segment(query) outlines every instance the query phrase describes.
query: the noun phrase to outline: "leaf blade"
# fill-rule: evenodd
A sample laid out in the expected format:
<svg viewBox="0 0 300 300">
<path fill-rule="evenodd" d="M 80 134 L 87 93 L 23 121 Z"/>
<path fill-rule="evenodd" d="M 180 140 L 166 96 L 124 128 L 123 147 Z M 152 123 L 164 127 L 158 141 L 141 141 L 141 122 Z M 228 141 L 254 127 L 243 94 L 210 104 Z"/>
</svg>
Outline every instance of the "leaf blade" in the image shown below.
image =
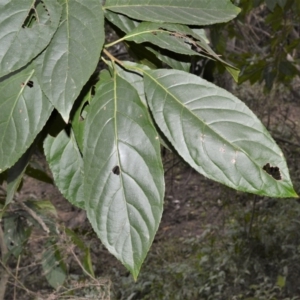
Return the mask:
<svg viewBox="0 0 300 300">
<path fill-rule="evenodd" d="M 121 1 L 117 0 L 107 0 L 103 8 L 119 13 L 124 14 L 134 19 L 155 22 L 178 23 L 190 25 L 208 25 L 210 24 L 226 22 L 232 19 L 239 13 L 240 9 L 236 7 L 229 1 L 198 1 L 190 0 L 184 1 L 176 0 L 168 1 L 168 3 L 163 3 L 159 0 L 148 0 L 146 4 L 139 0 L 125 0 Z"/>
<path fill-rule="evenodd" d="M 35 9 L 36 17 L 38 21 L 29 28 L 24 25 L 24 21 L 34 6 L 31 0 L 22 1 L 18 0 L 16 1 L 11 1 L 5 4 L 0 5 L 0 25 L 1 29 L 0 38 L 0 77 L 1 77 L 24 66 L 37 55 L 47 46 L 54 34 L 58 26 L 61 14 L 61 6 L 55 1 L 44 0 L 43 3 L 44 7 L 41 3 L 37 7 L 43 7 L 42 9 Z"/>
<path fill-rule="evenodd" d="M 90 112 L 86 118 L 85 131 L 86 138 L 84 145 L 84 166 L 85 178 L 84 185 L 87 215 L 94 229 L 108 250 L 120 260 L 131 272 L 136 279 L 142 263 L 152 242 L 162 215 L 164 186 L 162 165 L 160 159 L 160 151 L 158 137 L 152 124 L 148 121 L 147 110 L 141 102 L 135 89 L 127 82 L 115 74 L 113 79 L 100 85 L 92 102 Z"/>
<path fill-rule="evenodd" d="M 83 161 L 73 133 L 71 130 L 69 136 L 64 129 L 55 137 L 48 135 L 44 142 L 44 151 L 56 184 L 59 189 L 66 199 L 67 199 L 74 205 L 84 209 L 85 206 L 83 192 Z"/>
<path fill-rule="evenodd" d="M 147 22 L 143 22 L 130 32 L 125 35 L 124 39 L 129 41 L 133 41 L 137 43 L 142 43 L 149 42 L 160 47 L 161 48 L 185 55 L 201 55 L 191 49 L 191 45 L 185 42 L 185 40 L 175 34 L 170 34 L 170 32 L 166 31 L 162 28 L 160 24 L 153 23 Z"/>
<path fill-rule="evenodd" d="M 37 79 L 34 67 L 31 65 L 25 69 L 13 75 L 8 77 L 0 82 L 0 92 L 1 96 L 0 103 L 0 173 L 13 165 L 29 147 L 48 119 L 53 109 L 53 107 L 42 91 Z M 31 87 L 31 82 L 33 86 Z"/>
<path fill-rule="evenodd" d="M 171 70 L 144 71 L 145 81 L 145 90 L 149 105 L 156 122 L 181 156 L 196 170 L 207 177 L 236 189 L 262 195 L 280 197 L 297 197 L 292 185 L 286 163 L 281 151 L 267 131 L 254 114 L 238 99 L 226 91 L 196 76 L 179 71 Z M 282 180 L 276 180 L 262 168 L 268 163 L 279 168 L 283 178 Z"/>
<path fill-rule="evenodd" d="M 59 111 L 66 123 L 68 122 L 71 108 L 82 88 L 96 68 L 101 50 L 104 42 L 104 17 L 100 1 L 96 0 L 86 1 L 82 0 L 66 1 L 60 0 L 64 3 L 61 23 L 51 42 L 44 53 L 36 61 L 37 70 L 43 90 L 55 108 Z M 92 42 L 94 47 L 89 47 Z"/>
</svg>

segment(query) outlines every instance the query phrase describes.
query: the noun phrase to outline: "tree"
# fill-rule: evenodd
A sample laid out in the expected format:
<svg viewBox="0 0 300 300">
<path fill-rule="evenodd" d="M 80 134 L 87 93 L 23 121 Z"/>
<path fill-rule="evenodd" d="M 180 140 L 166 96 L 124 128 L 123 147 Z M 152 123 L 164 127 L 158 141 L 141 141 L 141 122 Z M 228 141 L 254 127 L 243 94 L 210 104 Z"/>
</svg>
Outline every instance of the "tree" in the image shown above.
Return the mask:
<svg viewBox="0 0 300 300">
<path fill-rule="evenodd" d="M 160 153 L 160 143 L 176 152 L 197 171 L 206 176 L 237 190 L 275 197 L 297 197 L 291 182 L 286 162 L 281 151 L 263 125 L 245 104 L 228 92 L 188 72 L 192 61 L 205 57 L 218 61 L 237 81 L 238 70 L 223 60 L 212 50 L 201 26 L 226 22 L 234 18 L 240 10 L 228 1 L 168 1 L 164 4 L 157 0 L 149 0 L 146 5 L 142 0 L 108 0 L 102 4 L 97 0 L 51 1 L 2 1 L 0 17 L 1 30 L 0 41 L 0 109 L 0 171 L 6 174 L 7 194 L 2 214 L 9 205 L 25 171 L 34 146 L 43 142 L 44 151 L 56 184 L 64 196 L 73 204 L 85 210 L 95 231 L 108 250 L 117 257 L 136 278 L 156 233 L 163 212 L 164 176 Z M 136 62 L 121 61 L 108 50 L 122 41 Z M 121 36 L 116 41 L 105 43 L 105 21 L 112 25 Z M 97 70 L 99 58 L 108 66 L 106 70 Z"/>
</svg>

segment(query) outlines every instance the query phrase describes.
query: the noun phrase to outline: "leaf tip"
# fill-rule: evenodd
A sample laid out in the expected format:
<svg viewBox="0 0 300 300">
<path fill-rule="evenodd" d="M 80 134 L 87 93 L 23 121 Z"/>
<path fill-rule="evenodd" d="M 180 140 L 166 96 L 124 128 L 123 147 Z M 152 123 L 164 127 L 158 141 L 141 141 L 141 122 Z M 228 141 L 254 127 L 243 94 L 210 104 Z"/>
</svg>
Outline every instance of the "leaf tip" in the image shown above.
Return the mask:
<svg viewBox="0 0 300 300">
<path fill-rule="evenodd" d="M 132 270 L 130 271 L 133 277 L 135 283 L 136 281 L 137 283 L 138 274 L 139 276 L 139 271 L 137 270 Z"/>
</svg>

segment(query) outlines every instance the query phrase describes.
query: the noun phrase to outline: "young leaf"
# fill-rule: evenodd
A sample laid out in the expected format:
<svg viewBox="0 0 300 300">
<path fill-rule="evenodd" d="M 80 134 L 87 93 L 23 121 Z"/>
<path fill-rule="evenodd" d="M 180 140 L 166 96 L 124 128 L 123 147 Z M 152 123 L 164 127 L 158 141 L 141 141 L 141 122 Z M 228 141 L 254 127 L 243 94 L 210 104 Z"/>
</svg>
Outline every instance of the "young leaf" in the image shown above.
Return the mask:
<svg viewBox="0 0 300 300">
<path fill-rule="evenodd" d="M 183 1 L 179 0 L 174 0 L 162 2 L 161 0 L 148 0 L 145 4 L 145 0 L 125 0 L 121 1 L 117 0 L 107 0 L 103 8 L 119 13 L 124 14 L 134 19 L 160 23 L 164 22 L 169 23 L 178 23 L 192 25 L 205 25 L 226 22 L 236 17 L 240 10 L 232 4 L 230 0 L 224 0 L 206 1 L 200 0 L 196 1 L 192 0 L 187 0 Z"/>
<path fill-rule="evenodd" d="M 84 164 L 84 193 L 86 201 L 86 208 L 88 217 L 94 229 L 108 250 L 118 258 L 131 272 L 134 278 L 138 276 L 139 270 L 153 240 L 161 218 L 163 207 L 164 185 L 163 170 L 160 158 L 160 149 L 158 136 L 148 117 L 148 111 L 142 103 L 135 89 L 125 80 L 115 74 L 111 81 L 100 84 L 92 101 L 90 111 L 85 121 Z"/>
<path fill-rule="evenodd" d="M 83 161 L 72 130 L 69 134 L 64 130 L 55 137 L 48 135 L 44 143 L 44 148 L 45 154 L 53 175 L 55 183 L 61 192 L 72 204 L 84 209 L 84 207 L 83 182 Z"/>
<path fill-rule="evenodd" d="M 142 47 L 141 52 L 145 53 L 149 51 L 156 55 L 154 56 L 172 68 L 188 72 L 190 70 L 191 62 L 190 56 L 177 54 L 170 51 L 167 51 L 157 47 L 153 47 L 145 46 L 147 47 Z M 113 25 L 118 27 L 121 30 L 126 33 L 130 32 L 137 27 L 140 23 L 125 16 L 125 15 L 114 13 L 110 11 L 106 10 L 105 12 L 105 16 Z"/>
<path fill-rule="evenodd" d="M 104 18 L 101 4 L 99 0 L 92 0 L 88 1 L 82 0 L 77 0 L 67 1 L 59 0 L 64 3 L 62 17 L 59 27 L 47 49 L 36 61 L 37 71 L 42 89 L 66 122 L 67 123 L 69 118 L 69 114 L 74 102 L 82 89 L 83 86 L 96 68 L 104 40 Z"/>
<path fill-rule="evenodd" d="M 222 63 L 227 70 L 232 76 L 235 81 L 238 82 L 239 70 L 224 60 L 210 47 L 206 37 L 205 37 L 203 29 L 200 32 L 200 29 L 192 29 L 187 26 L 179 24 L 159 24 L 160 28 L 166 30 L 169 34 L 178 39 L 180 39 L 186 43 L 193 46 L 196 50 L 195 54 L 213 59 Z M 153 24 L 151 28 L 154 28 Z"/>
<path fill-rule="evenodd" d="M 44 126 L 52 111 L 53 107 L 42 91 L 37 79 L 35 72 L 32 65 L 15 74 L 7 77 L 0 82 L 0 133 L 0 172 L 12 166 L 30 146 L 34 139 Z"/>
<path fill-rule="evenodd" d="M 84 120 L 88 111 L 89 107 L 88 102 L 89 104 L 92 99 L 92 88 L 93 90 L 92 86 L 90 89 L 83 98 L 79 99 L 80 97 L 76 101 L 80 100 L 81 102 L 79 106 L 77 107 L 74 106 L 76 109 L 71 121 L 72 127 L 73 132 L 76 139 L 77 144 L 80 151 L 82 154 L 83 149 L 84 129 L 84 124 L 85 126 Z"/>
<path fill-rule="evenodd" d="M 52 38 L 58 26 L 60 20 L 62 8 L 56 1 L 50 0 L 44 0 L 43 3 L 38 3 L 36 8 L 32 0 L 17 0 L 13 1 L 8 1 L 6 4 L 0 3 L 0 77 L 1 77 L 24 66 L 43 50 L 48 44 Z M 26 21 L 31 14 L 34 22 L 27 27 Z"/>
<path fill-rule="evenodd" d="M 196 170 L 206 176 L 238 190 L 274 197 L 297 197 L 291 182 L 286 162 L 281 151 L 265 128 L 253 113 L 238 99 L 228 92 L 194 75 L 175 70 L 144 71 L 146 96 L 155 121 L 180 155 Z"/>
</svg>

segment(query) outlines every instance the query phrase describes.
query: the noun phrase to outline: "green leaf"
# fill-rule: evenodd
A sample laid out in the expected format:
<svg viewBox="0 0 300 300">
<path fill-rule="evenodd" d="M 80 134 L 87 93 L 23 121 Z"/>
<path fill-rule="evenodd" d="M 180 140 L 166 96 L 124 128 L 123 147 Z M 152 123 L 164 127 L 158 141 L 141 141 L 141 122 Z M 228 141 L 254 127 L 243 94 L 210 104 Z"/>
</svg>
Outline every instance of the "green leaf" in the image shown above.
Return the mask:
<svg viewBox="0 0 300 300">
<path fill-rule="evenodd" d="M 24 203 L 37 213 L 37 215 L 43 219 L 45 219 L 44 216 L 51 216 L 52 218 L 52 223 L 56 223 L 54 222 L 53 221 L 53 217 L 57 218 L 58 216 L 57 212 L 54 205 L 53 205 L 51 201 L 47 200 L 28 200 Z M 56 231 L 57 233 L 57 229 L 56 227 Z"/>
<path fill-rule="evenodd" d="M 203 37 L 203 31 L 194 31 L 185 25 L 173 24 L 159 24 L 143 22 L 124 37 L 123 39 L 136 42 L 137 43 L 142 43 L 149 42 L 161 48 L 184 55 L 195 55 L 214 59 L 224 64 L 226 68 L 236 81 L 238 81 L 239 70 L 220 58 L 208 45 L 207 38 Z M 192 45 L 195 50 L 191 49 Z"/>
<path fill-rule="evenodd" d="M 144 71 L 146 96 L 156 122 L 165 135 L 170 141 L 181 156 L 196 170 L 207 177 L 239 190 L 274 197 L 297 197 L 291 182 L 286 162 L 281 151 L 265 128 L 253 113 L 238 99 L 228 92 L 196 76 L 181 71 L 171 70 Z"/>
<path fill-rule="evenodd" d="M 191 29 L 195 35 L 199 38 L 200 38 L 200 40 L 207 44 L 211 43 L 210 42 L 208 38 L 207 37 L 206 32 L 205 34 L 205 29 L 201 28 L 202 29 L 198 28 L 191 28 Z"/>
<path fill-rule="evenodd" d="M 128 52 L 133 59 L 137 62 L 141 64 L 145 65 L 152 69 L 162 68 L 162 64 L 161 62 L 158 58 L 155 52 L 151 51 L 146 47 L 142 44 L 137 44 L 133 42 L 126 42 L 125 45 L 128 49 Z"/>
<path fill-rule="evenodd" d="M 86 118 L 84 152 L 84 192 L 88 217 L 94 229 L 107 249 L 114 255 L 131 271 L 132 275 L 136 279 L 143 261 L 155 236 L 161 217 L 163 208 L 164 186 L 163 170 L 160 155 L 159 139 L 156 131 L 149 120 L 148 111 L 142 103 L 136 91 L 130 84 L 115 73 L 113 79 L 100 84 L 92 101 L 90 112 Z"/>
<path fill-rule="evenodd" d="M 13 1 L 5 1 L 0 4 L 0 77 L 1 77 L 24 66 L 43 50 L 49 43 L 57 28 L 60 20 L 62 8 L 56 1 L 50 0 L 44 0 L 43 2 L 35 3 L 31 0 L 15 0 Z M 29 16 L 33 22 L 26 24 Z"/>
<path fill-rule="evenodd" d="M 280 61 L 279 64 L 278 69 L 279 73 L 290 77 L 295 77 L 299 72 L 296 66 L 292 63 L 286 60 L 284 61 Z"/>
<path fill-rule="evenodd" d="M 144 47 L 149 51 L 156 55 L 156 59 L 157 58 L 172 68 L 188 72 L 190 71 L 191 63 L 191 57 L 186 55 L 182 55 L 161 49 L 155 49 L 151 47 Z"/>
<path fill-rule="evenodd" d="M 191 64 L 191 60 L 189 56 L 185 55 L 180 55 L 157 47 L 156 48 L 147 46 L 140 51 L 145 55 L 145 52 L 152 52 L 156 58 L 160 60 L 169 66 L 175 69 L 183 70 L 189 72 Z M 105 16 L 111 23 L 126 33 L 128 33 L 135 29 L 140 23 L 129 18 L 123 15 L 114 13 L 109 11 L 105 11 Z"/>
<path fill-rule="evenodd" d="M 146 21 L 163 23 L 161 22 L 178 23 L 192 25 L 205 25 L 226 22 L 236 17 L 240 10 L 240 9 L 236 7 L 228 0 L 221 0 L 223 1 L 216 0 L 212 1 L 200 0 L 196 1 L 192 0 L 188 0 L 184 1 L 180 0 L 160 1 L 162 0 L 148 0 L 146 3 L 142 0 L 107 0 L 103 8 L 119 13 L 124 14 L 134 19 Z"/>
<path fill-rule="evenodd" d="M 121 30 L 126 33 L 130 32 L 140 24 L 140 22 L 136 21 L 125 16 L 125 15 L 114 13 L 110 11 L 106 10 L 105 13 L 105 18 L 115 26 L 116 26 Z"/>
<path fill-rule="evenodd" d="M 81 102 L 77 108 L 73 116 L 71 121 L 72 127 L 80 152 L 82 153 L 83 149 L 84 129 L 85 123 L 84 121 L 87 113 L 89 109 L 89 104 L 92 99 L 92 91 L 93 87 L 90 88 L 90 89 L 83 98 L 83 99 L 78 98 L 77 101 L 80 100 Z M 76 103 L 73 108 L 74 109 Z"/>
<path fill-rule="evenodd" d="M 14 215 L 6 216 L 4 219 L 4 241 L 8 249 L 16 258 L 24 251 L 25 247 L 24 247 L 27 242 L 31 232 L 26 223 L 26 219 L 25 218 L 21 218 L 16 212 Z"/>
<path fill-rule="evenodd" d="M 67 132 L 63 130 L 55 137 L 48 135 L 44 143 L 44 148 L 45 154 L 53 175 L 55 183 L 63 195 L 73 204 L 81 208 L 84 208 L 83 182 L 83 162 L 73 131 Z"/>
<path fill-rule="evenodd" d="M 62 18 L 58 29 L 49 45 L 43 54 L 38 58 L 36 62 L 40 83 L 44 92 L 67 123 L 69 119 L 69 114 L 74 102 L 85 84 L 95 69 L 97 65 L 102 47 L 104 42 L 104 18 L 101 4 L 99 0 L 92 0 L 88 1 L 82 0 L 78 0 L 66 1 L 60 0 L 63 4 L 63 9 Z"/>
<path fill-rule="evenodd" d="M 13 165 L 29 147 L 48 119 L 53 109 L 53 107 L 42 91 L 36 76 L 35 71 L 31 65 L 20 72 L 2 79 L 0 82 L 0 133 L 0 173 Z"/>
<path fill-rule="evenodd" d="M 142 43 L 149 42 L 160 47 L 180 54 L 189 55 L 201 55 L 193 50 L 191 50 L 191 46 L 185 38 L 186 37 L 175 33 L 171 33 L 163 29 L 160 24 L 144 22 L 137 27 L 125 36 L 124 39 L 128 41 L 133 41 L 137 43 Z"/>
<path fill-rule="evenodd" d="M 115 65 L 116 71 L 120 77 L 121 77 L 131 84 L 137 91 L 141 101 L 142 101 L 146 108 L 148 106 L 147 103 L 145 95 L 144 86 L 144 82 L 142 73 L 137 70 L 133 70 L 131 71 L 127 69 L 125 69 L 117 65 Z M 135 63 L 128 61 L 123 61 L 124 68 L 128 67 L 129 69 L 132 68 L 139 68 L 145 70 L 150 70 L 150 68 L 144 65 Z"/>
<path fill-rule="evenodd" d="M 47 249 L 43 252 L 42 257 L 42 267 L 45 274 L 47 280 L 52 287 L 56 289 L 60 287 L 64 282 L 66 278 L 66 268 L 57 245 L 53 241 L 49 241 L 46 245 Z"/>
<path fill-rule="evenodd" d="M 14 195 L 18 188 L 21 182 L 27 166 L 30 158 L 33 152 L 33 147 L 30 147 L 22 156 L 14 166 L 8 170 L 7 179 L 7 187 L 6 191 L 7 193 L 6 197 L 5 206 L 7 206 L 13 199 Z"/>
</svg>

